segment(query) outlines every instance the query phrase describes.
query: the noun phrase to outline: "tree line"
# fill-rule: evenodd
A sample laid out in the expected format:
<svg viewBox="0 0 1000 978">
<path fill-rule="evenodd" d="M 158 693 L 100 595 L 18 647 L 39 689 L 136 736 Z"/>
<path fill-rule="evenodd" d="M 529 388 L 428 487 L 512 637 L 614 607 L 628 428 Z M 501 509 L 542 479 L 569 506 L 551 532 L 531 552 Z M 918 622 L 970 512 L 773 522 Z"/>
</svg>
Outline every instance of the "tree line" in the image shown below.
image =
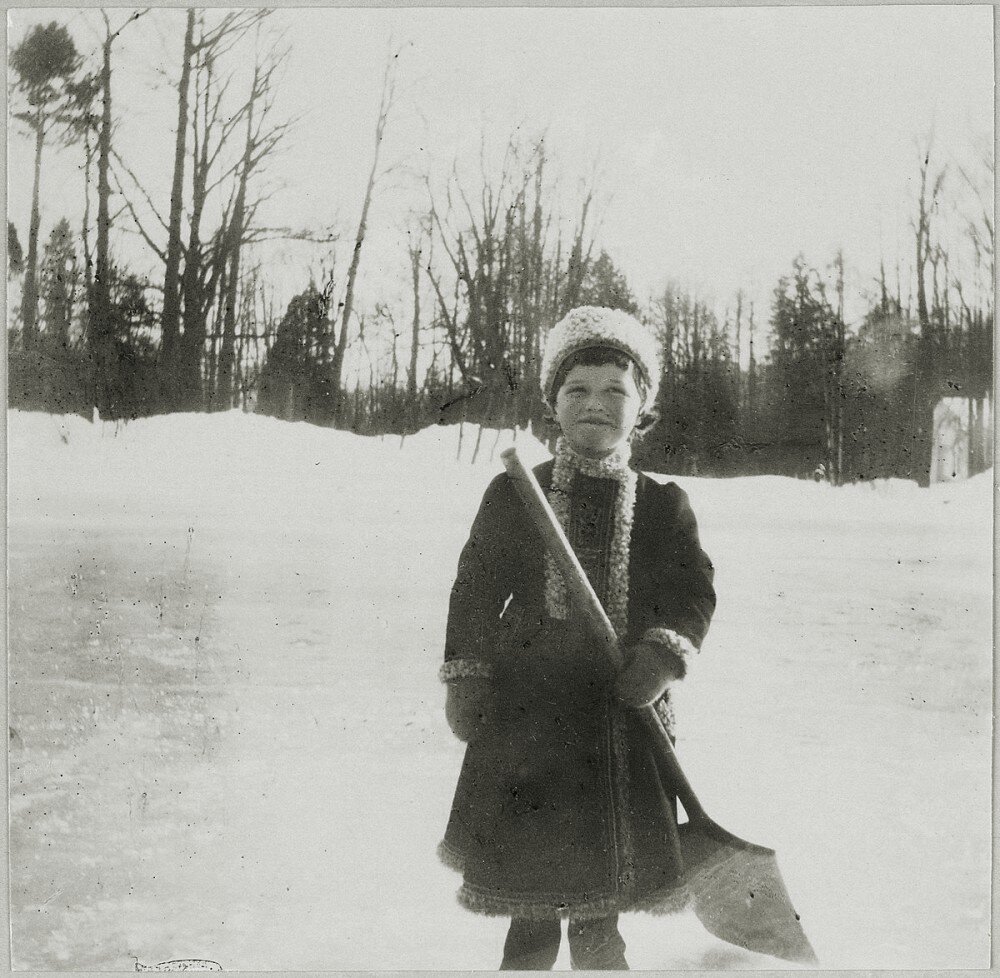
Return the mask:
<svg viewBox="0 0 1000 978">
<path fill-rule="evenodd" d="M 457 422 L 483 427 L 530 427 L 543 438 L 553 433 L 539 398 L 540 356 L 546 330 L 574 305 L 622 307 L 647 322 L 660 339 L 663 363 L 658 425 L 638 445 L 639 463 L 654 471 L 711 475 L 771 473 L 824 478 L 835 483 L 889 476 L 928 480 L 934 407 L 943 395 L 967 398 L 970 429 L 985 423 L 992 380 L 993 298 L 992 157 L 957 173 L 933 164 L 930 144 L 922 152 L 913 221 L 913 263 L 890 283 L 884 265 L 872 278 L 867 310 L 860 323 L 844 323 L 844 254 L 817 270 L 800 254 L 777 283 L 766 311 L 737 292 L 723 314 L 677 281 L 643 302 L 600 242 L 597 188 L 585 183 L 571 193 L 552 172 L 544 139 L 511 139 L 499 166 L 422 175 L 424 205 L 410 215 L 405 232 L 409 298 L 359 304 L 357 285 L 373 208 L 388 173 L 381 151 L 395 108 L 395 58 L 388 59 L 373 128 L 371 164 L 344 272 L 333 261 L 280 311 L 254 247 L 273 236 L 332 245 L 334 234 L 261 227 L 257 211 L 266 194 L 265 164 L 287 138 L 295 120 L 273 118 L 277 70 L 288 52 L 266 40 L 268 11 L 215 12 L 186 10 L 174 81 L 177 121 L 169 189 L 147 187 L 114 145 L 114 43 L 145 13 L 103 19 L 104 37 L 97 59 L 82 59 L 65 27 L 55 22 L 34 27 L 11 55 L 14 116 L 34 145 L 34 188 L 25 250 L 16 225 L 8 223 L 9 280 L 20 282 L 21 304 L 8 335 L 11 405 L 49 410 L 99 411 L 104 418 L 129 418 L 158 412 L 239 408 L 371 434 L 413 432 L 429 424 Z M 80 153 L 86 194 L 82 226 L 59 219 L 40 244 L 39 189 L 45 147 Z M 142 277 L 113 260 L 108 237 L 116 220 L 144 242 L 159 272 Z M 941 207 L 950 180 L 978 205 L 958 216 L 971 264 L 945 246 L 956 220 Z M 987 452 L 976 448 L 972 471 L 992 463 Z"/>
</svg>

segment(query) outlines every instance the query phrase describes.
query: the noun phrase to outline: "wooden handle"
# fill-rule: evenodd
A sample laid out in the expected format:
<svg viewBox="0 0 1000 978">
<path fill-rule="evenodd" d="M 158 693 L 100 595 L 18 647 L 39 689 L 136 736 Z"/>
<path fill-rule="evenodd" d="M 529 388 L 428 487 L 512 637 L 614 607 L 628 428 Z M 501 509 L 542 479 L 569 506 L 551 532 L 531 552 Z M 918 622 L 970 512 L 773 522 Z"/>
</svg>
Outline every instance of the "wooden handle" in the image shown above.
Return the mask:
<svg viewBox="0 0 1000 978">
<path fill-rule="evenodd" d="M 623 659 L 614 628 L 536 478 L 523 464 L 517 455 L 514 447 L 501 452 L 501 459 L 532 519 L 541 534 L 563 577 L 575 611 L 584 618 L 594 637 L 603 643 L 616 669 L 621 670 Z"/>
<path fill-rule="evenodd" d="M 596 639 L 605 647 L 616 669 L 622 669 L 623 657 L 614 628 L 534 474 L 523 465 L 514 447 L 501 452 L 501 460 L 532 520 L 561 571 L 574 610 L 582 617 Z M 663 751 L 663 761 L 674 782 L 678 796 L 690 821 L 709 820 L 682 770 L 667 731 L 654 707 L 648 705 L 638 709 L 645 724 Z"/>
</svg>

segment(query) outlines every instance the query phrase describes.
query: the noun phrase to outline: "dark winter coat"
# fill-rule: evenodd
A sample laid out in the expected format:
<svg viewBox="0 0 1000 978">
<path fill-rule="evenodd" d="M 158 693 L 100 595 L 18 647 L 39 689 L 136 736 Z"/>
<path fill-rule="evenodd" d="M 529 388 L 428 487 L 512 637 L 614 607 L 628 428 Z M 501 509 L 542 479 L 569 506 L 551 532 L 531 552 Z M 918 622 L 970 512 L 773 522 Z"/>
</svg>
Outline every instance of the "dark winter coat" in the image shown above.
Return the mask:
<svg viewBox="0 0 1000 978">
<path fill-rule="evenodd" d="M 442 679 L 454 683 L 473 681 L 486 688 L 485 721 L 467 748 L 440 856 L 465 876 L 458 898 L 467 908 L 482 913 L 529 917 L 586 917 L 633 909 L 671 911 L 684 905 L 674 793 L 639 716 L 612 698 L 613 673 L 605 655 L 572 623 L 546 614 L 544 546 L 507 475 L 499 475 L 488 487 L 463 552 L 451 596 Z M 649 629 L 667 629 L 697 649 L 705 635 L 715 606 L 712 564 L 700 547 L 695 519 L 684 492 L 674 484 L 662 485 L 639 473 L 629 553 L 628 624 L 624 647 L 643 638 Z M 577 475 L 574 484 L 574 520 L 585 504 L 604 514 L 619 484 Z M 570 532 L 570 538 L 601 597 L 600 562 L 585 560 L 580 533 Z M 553 462 L 534 470 L 544 490 L 551 486 Z M 656 707 L 670 724 L 669 703 L 662 701 Z"/>
</svg>

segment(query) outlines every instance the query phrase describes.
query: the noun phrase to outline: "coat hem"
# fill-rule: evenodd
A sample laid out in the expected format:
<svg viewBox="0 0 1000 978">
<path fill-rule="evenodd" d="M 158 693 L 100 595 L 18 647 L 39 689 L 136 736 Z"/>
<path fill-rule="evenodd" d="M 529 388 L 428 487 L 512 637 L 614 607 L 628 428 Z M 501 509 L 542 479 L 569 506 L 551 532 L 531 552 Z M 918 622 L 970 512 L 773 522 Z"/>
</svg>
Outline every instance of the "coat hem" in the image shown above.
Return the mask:
<svg viewBox="0 0 1000 978">
<path fill-rule="evenodd" d="M 471 912 L 486 916 L 503 916 L 537 920 L 573 918 L 578 919 L 596 918 L 624 912 L 643 912 L 655 915 L 665 915 L 682 912 L 691 902 L 690 888 L 683 881 L 670 885 L 652 893 L 638 896 L 622 894 L 601 896 L 587 899 L 563 900 L 553 896 L 547 899 L 522 895 L 502 895 L 463 883 L 457 892 L 457 902 Z M 437 847 L 437 856 L 445 866 L 459 873 L 464 871 L 464 858 L 443 840 Z"/>
<path fill-rule="evenodd" d="M 666 915 L 680 912 L 687 908 L 692 899 L 686 885 L 676 884 L 655 893 L 639 897 L 619 895 L 610 895 L 587 899 L 561 901 L 524 897 L 509 897 L 488 893 L 464 883 L 457 892 L 457 899 L 460 905 L 472 912 L 487 916 L 504 916 L 535 920 L 556 919 L 583 919 L 605 917 L 615 913 L 644 912 L 656 915 Z"/>
<path fill-rule="evenodd" d="M 437 850 L 437 855 L 440 862 L 454 871 L 460 873 L 464 872 L 464 860 L 460 853 L 450 847 L 446 841 L 442 840 L 438 845 Z"/>
</svg>

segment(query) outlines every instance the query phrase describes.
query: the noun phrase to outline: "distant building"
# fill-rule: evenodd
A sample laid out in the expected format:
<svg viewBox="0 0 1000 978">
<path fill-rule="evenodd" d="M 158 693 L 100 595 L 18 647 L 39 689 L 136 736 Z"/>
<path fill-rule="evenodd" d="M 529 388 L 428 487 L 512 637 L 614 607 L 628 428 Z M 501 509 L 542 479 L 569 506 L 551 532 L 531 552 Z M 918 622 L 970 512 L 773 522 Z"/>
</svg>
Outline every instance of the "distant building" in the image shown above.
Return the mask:
<svg viewBox="0 0 1000 978">
<path fill-rule="evenodd" d="M 930 483 L 937 483 L 967 478 L 989 467 L 993 461 L 993 422 L 990 398 L 977 400 L 964 397 L 943 397 L 935 407 L 933 421 L 932 455 L 930 469 Z"/>
</svg>

